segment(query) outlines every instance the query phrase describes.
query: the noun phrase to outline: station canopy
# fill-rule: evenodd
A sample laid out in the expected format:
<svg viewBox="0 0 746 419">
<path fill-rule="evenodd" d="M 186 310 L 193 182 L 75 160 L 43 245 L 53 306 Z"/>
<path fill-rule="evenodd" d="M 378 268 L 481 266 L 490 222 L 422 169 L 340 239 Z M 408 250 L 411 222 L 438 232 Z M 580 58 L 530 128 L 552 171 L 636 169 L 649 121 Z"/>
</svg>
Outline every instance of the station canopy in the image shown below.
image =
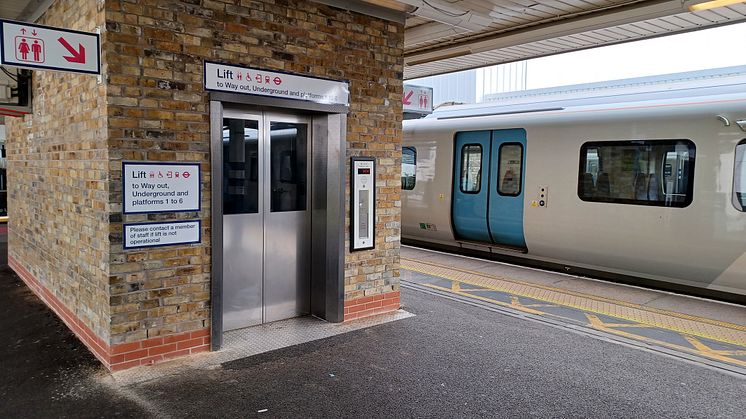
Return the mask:
<svg viewBox="0 0 746 419">
<path fill-rule="evenodd" d="M 691 31 L 746 21 L 746 3 L 729 0 L 673 0 L 663 1 L 607 0 L 361 0 L 363 4 L 405 13 L 404 66 L 404 79 L 411 79 L 596 47 Z"/>
<path fill-rule="evenodd" d="M 697 30 L 722 25 L 746 21 L 746 3 L 735 0 L 493 0 L 314 0 L 320 3 L 395 19 L 405 23 L 404 54 L 404 79 L 411 79 L 590 48 Z M 0 18 L 33 22 L 50 6 L 52 0 L 0 0 Z M 735 46 L 734 54 L 740 53 Z"/>
</svg>

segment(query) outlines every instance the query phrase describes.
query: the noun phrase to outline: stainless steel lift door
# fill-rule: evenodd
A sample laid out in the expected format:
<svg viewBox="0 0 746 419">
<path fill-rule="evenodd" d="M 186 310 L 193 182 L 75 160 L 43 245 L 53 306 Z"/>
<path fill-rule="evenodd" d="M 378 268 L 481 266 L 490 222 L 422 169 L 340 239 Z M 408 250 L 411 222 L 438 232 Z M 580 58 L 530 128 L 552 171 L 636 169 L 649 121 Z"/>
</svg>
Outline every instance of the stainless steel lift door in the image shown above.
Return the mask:
<svg viewBox="0 0 746 419">
<path fill-rule="evenodd" d="M 310 123 L 305 118 L 266 113 L 249 114 L 225 110 L 223 121 L 223 299 L 223 320 L 225 331 L 302 315 L 310 312 L 310 226 L 309 189 Z"/>
</svg>

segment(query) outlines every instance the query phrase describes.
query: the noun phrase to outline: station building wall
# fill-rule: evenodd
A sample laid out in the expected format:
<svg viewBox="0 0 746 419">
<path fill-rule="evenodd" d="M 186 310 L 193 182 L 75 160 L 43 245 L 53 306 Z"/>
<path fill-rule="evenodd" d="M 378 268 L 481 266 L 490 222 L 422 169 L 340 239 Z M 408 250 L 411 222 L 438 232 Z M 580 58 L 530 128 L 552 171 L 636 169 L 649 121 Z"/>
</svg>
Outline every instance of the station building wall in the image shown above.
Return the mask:
<svg viewBox="0 0 746 419">
<path fill-rule="evenodd" d="M 52 294 L 56 302 L 45 301 L 63 317 L 71 317 L 71 327 L 109 368 L 121 369 L 209 349 L 211 260 L 210 227 L 210 151 L 208 97 L 203 88 L 203 60 L 350 81 L 350 112 L 347 119 L 347 191 L 349 195 L 349 156 L 363 155 L 377 157 L 376 249 L 349 253 L 349 196 L 347 201 L 345 257 L 345 321 L 399 308 L 400 167 L 403 25 L 307 1 L 244 1 L 108 0 L 104 2 L 57 0 L 39 23 L 90 31 L 102 26 L 103 81 L 99 85 L 95 76 L 34 72 L 34 114 L 10 123 L 8 137 L 10 229 L 9 246 L 13 268 L 29 283 L 38 285 L 40 295 Z M 122 215 L 122 161 L 200 162 L 202 169 L 202 212 Z M 202 240 L 201 244 L 123 251 L 122 223 L 201 218 Z"/>
</svg>

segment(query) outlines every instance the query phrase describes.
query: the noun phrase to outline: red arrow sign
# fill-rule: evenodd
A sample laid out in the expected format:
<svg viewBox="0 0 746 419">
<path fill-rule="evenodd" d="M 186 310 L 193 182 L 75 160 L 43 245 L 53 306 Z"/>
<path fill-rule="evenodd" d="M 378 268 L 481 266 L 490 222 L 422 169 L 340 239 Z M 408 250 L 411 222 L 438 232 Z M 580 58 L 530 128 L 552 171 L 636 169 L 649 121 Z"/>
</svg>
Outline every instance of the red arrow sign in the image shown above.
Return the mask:
<svg viewBox="0 0 746 419">
<path fill-rule="evenodd" d="M 85 50 L 84 46 L 81 44 L 79 44 L 77 52 L 62 36 L 58 40 L 68 51 L 73 56 L 68 56 L 62 57 L 69 62 L 85 64 L 86 61 Z"/>
<path fill-rule="evenodd" d="M 402 101 L 404 105 L 410 105 L 411 103 L 410 99 L 412 96 L 414 92 L 415 91 L 411 91 L 406 94 L 406 96 L 402 98 L 404 99 Z"/>
</svg>

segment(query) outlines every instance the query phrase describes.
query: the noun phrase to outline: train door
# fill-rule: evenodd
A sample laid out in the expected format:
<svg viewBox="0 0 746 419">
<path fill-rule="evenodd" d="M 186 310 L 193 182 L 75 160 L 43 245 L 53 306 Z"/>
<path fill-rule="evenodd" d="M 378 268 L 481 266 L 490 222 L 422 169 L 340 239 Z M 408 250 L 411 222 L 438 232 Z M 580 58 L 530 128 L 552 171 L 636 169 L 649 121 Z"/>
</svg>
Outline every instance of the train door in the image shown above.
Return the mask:
<svg viewBox="0 0 746 419">
<path fill-rule="evenodd" d="M 310 227 L 309 188 L 310 122 L 303 117 L 260 112 L 252 113 L 226 111 L 222 123 L 223 209 L 222 262 L 224 291 L 223 296 L 223 319 L 224 331 L 307 314 L 310 310 Z"/>
<path fill-rule="evenodd" d="M 488 207 L 488 223 L 492 241 L 497 244 L 525 248 L 525 242 L 523 228 L 523 215 L 524 193 L 523 187 L 526 135 L 524 129 L 510 129 L 506 130 L 493 130 L 491 137 L 491 158 Z"/>
<path fill-rule="evenodd" d="M 491 238 L 488 230 L 487 215 L 489 189 L 489 174 L 491 139 L 491 131 L 477 131 L 475 132 L 461 132 L 456 134 L 455 143 L 455 151 L 452 214 L 453 225 L 456 237 L 460 239 L 491 242 Z"/>
</svg>

